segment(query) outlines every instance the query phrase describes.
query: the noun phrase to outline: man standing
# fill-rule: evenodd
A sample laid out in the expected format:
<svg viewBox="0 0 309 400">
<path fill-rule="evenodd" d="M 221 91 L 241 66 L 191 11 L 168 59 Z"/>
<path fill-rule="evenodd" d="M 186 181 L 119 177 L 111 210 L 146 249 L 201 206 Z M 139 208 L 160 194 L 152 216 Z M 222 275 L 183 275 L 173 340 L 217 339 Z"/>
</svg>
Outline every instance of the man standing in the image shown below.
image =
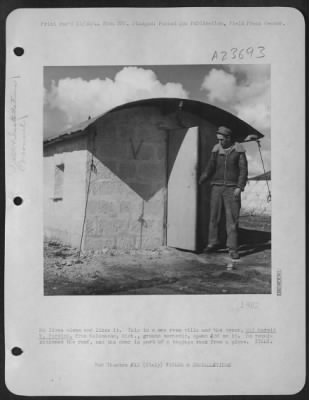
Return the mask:
<svg viewBox="0 0 309 400">
<path fill-rule="evenodd" d="M 208 253 L 217 250 L 219 246 L 218 231 L 223 207 L 224 207 L 226 218 L 227 246 L 232 259 L 239 259 L 238 248 L 238 224 L 241 201 L 241 193 L 244 189 L 247 181 L 248 172 L 247 161 L 244 148 L 241 144 L 234 141 L 232 132 L 228 127 L 220 126 L 217 131 L 217 138 L 219 143 L 213 148 L 209 162 L 199 181 L 200 184 L 207 180 L 211 180 L 210 220 L 209 228 L 208 247 L 204 250 Z"/>
</svg>

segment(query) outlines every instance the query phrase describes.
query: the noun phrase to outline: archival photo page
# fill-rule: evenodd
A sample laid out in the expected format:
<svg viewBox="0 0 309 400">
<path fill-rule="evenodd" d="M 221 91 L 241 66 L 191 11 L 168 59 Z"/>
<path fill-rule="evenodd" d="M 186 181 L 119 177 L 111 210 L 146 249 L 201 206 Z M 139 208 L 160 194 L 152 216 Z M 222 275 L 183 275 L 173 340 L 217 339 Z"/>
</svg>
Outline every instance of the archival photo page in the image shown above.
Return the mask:
<svg viewBox="0 0 309 400">
<path fill-rule="evenodd" d="M 287 395 L 301 391 L 306 379 L 305 331 L 305 26 L 303 17 L 297 9 L 280 7 L 219 7 L 101 8 L 17 9 L 8 16 L 6 28 L 6 134 L 5 349 L 5 374 L 8 391 L 25 396 L 126 396 Z"/>
</svg>

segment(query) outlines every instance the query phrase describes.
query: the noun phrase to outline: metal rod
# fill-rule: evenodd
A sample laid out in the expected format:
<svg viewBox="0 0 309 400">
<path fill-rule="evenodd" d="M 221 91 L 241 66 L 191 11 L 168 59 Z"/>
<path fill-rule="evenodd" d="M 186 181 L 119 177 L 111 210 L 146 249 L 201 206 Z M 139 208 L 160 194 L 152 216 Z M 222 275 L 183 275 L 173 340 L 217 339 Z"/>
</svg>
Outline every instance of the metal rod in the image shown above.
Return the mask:
<svg viewBox="0 0 309 400">
<path fill-rule="evenodd" d="M 95 150 L 95 140 L 97 132 L 95 128 L 94 129 L 92 139 L 91 159 L 89 174 L 87 191 L 86 196 L 86 200 L 85 205 L 83 222 L 81 236 L 79 249 L 78 256 L 80 259 L 82 244 L 84 233 L 86 219 L 87 213 L 87 209 L 89 196 L 91 179 L 91 175 L 94 168 L 95 167 L 94 162 L 94 156 L 93 154 Z"/>
<path fill-rule="evenodd" d="M 266 176 L 266 172 L 264 163 L 261 151 L 261 145 L 259 140 L 256 140 L 258 147 L 259 151 L 262 164 L 264 173 Z M 271 199 L 271 192 L 269 186 L 267 176 L 266 178 L 266 182 L 268 190 L 268 196 L 267 200 L 270 201 Z"/>
<path fill-rule="evenodd" d="M 86 220 L 87 210 L 89 196 L 91 177 L 93 165 L 93 153 L 92 156 L 90 167 L 88 183 L 86 198 L 86 200 L 84 214 L 82 229 L 82 231 L 80 243 L 78 257 L 80 258 L 82 244 L 84 233 L 85 224 Z"/>
<path fill-rule="evenodd" d="M 145 220 L 144 219 L 144 199 L 142 199 L 142 210 L 141 215 L 138 220 L 139 221 L 141 225 L 140 230 L 140 244 L 139 248 L 141 249 L 142 248 L 143 234 L 143 228 Z"/>
<path fill-rule="evenodd" d="M 163 219 L 163 245 L 167 247 L 167 239 L 168 219 L 168 190 L 169 170 L 169 131 L 165 129 L 165 165 L 166 163 L 165 168 L 166 173 L 165 180 L 166 178 L 164 193 L 164 203 L 163 214 L 164 212 Z"/>
</svg>

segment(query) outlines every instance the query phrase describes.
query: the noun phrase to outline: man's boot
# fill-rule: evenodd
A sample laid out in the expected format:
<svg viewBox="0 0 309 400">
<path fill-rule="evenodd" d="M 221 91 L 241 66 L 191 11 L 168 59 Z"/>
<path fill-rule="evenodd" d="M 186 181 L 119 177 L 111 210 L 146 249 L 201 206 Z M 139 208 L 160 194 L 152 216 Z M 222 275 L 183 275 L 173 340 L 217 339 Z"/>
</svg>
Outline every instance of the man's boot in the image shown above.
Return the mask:
<svg viewBox="0 0 309 400">
<path fill-rule="evenodd" d="M 215 252 L 219 249 L 219 245 L 209 245 L 202 251 L 205 253 L 211 253 Z"/>
</svg>

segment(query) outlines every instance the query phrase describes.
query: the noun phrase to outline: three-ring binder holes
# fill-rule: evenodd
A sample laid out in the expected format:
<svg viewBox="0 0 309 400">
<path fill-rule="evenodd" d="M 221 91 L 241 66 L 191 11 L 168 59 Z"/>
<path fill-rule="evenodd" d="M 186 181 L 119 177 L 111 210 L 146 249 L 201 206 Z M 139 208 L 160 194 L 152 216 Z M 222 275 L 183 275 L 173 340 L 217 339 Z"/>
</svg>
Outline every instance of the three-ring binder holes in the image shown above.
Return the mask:
<svg viewBox="0 0 309 400">
<path fill-rule="evenodd" d="M 13 201 L 16 206 L 20 206 L 22 204 L 23 200 L 21 197 L 17 196 L 13 199 Z"/>
<path fill-rule="evenodd" d="M 23 352 L 23 350 L 19 347 L 14 347 L 11 349 L 11 353 L 15 356 L 20 356 Z"/>
<path fill-rule="evenodd" d="M 19 57 L 23 55 L 24 53 L 24 49 L 21 47 L 15 47 L 14 50 L 13 49 L 15 55 Z"/>
</svg>

